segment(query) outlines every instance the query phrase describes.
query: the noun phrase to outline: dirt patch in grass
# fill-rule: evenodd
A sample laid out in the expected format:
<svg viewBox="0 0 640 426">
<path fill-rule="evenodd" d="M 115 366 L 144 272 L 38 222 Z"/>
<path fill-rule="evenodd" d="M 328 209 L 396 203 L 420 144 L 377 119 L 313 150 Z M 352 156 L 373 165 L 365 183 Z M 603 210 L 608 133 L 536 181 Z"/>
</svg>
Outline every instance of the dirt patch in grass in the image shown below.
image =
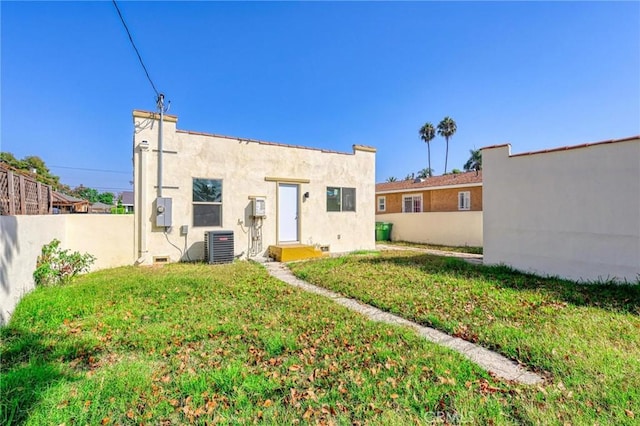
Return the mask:
<svg viewBox="0 0 640 426">
<path fill-rule="evenodd" d="M 428 249 L 433 250 L 446 251 L 462 253 L 474 254 L 483 255 L 483 247 L 459 246 L 451 246 L 431 244 L 417 243 L 401 241 L 395 241 L 393 242 L 384 242 L 384 243 L 392 246 L 412 248 Z"/>
</svg>

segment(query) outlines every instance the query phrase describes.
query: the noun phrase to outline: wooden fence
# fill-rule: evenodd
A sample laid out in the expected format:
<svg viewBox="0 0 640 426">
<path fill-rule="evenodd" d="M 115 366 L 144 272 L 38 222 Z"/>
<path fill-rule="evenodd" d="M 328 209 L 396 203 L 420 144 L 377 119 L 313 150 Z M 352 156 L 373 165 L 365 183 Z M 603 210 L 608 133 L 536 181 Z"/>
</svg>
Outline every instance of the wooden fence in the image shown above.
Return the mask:
<svg viewBox="0 0 640 426">
<path fill-rule="evenodd" d="M 30 177 L 22 175 L 11 170 L 0 164 L 0 215 L 44 215 L 52 213 L 52 203 L 53 199 L 51 186 L 43 184 Z"/>
</svg>

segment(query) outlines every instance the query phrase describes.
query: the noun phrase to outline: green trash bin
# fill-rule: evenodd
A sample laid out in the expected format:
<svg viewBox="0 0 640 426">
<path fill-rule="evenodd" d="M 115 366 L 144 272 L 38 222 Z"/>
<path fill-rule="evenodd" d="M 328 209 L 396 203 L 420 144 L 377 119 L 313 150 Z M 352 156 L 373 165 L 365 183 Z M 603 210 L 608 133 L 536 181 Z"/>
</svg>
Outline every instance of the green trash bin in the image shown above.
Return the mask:
<svg viewBox="0 0 640 426">
<path fill-rule="evenodd" d="M 385 222 L 382 226 L 382 229 L 384 236 L 383 240 L 387 241 L 391 241 L 391 232 L 393 224 Z"/>
<path fill-rule="evenodd" d="M 376 222 L 376 227 L 375 231 L 376 241 L 390 241 L 391 239 L 390 237 L 393 223 L 381 222 Z"/>
</svg>

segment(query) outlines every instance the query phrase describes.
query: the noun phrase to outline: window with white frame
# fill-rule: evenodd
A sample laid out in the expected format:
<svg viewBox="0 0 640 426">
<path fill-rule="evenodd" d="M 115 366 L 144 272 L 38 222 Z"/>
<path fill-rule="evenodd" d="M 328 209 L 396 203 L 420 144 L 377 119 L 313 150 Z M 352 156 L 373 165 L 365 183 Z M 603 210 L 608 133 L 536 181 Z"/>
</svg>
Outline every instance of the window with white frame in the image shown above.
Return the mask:
<svg viewBox="0 0 640 426">
<path fill-rule="evenodd" d="M 458 193 L 458 210 L 470 210 L 470 191 L 462 191 Z"/>
<path fill-rule="evenodd" d="M 382 212 L 386 211 L 386 197 L 384 196 L 379 196 L 378 199 L 378 211 Z"/>
<path fill-rule="evenodd" d="M 327 211 L 331 212 L 349 211 L 356 212 L 356 188 L 338 187 L 327 187 Z"/>
<path fill-rule="evenodd" d="M 422 195 L 403 195 L 403 213 L 413 213 L 422 212 Z"/>
<path fill-rule="evenodd" d="M 218 179 L 210 179 L 194 178 L 192 191 L 193 213 L 193 226 L 222 226 L 221 215 L 222 217 L 222 180 Z"/>
</svg>

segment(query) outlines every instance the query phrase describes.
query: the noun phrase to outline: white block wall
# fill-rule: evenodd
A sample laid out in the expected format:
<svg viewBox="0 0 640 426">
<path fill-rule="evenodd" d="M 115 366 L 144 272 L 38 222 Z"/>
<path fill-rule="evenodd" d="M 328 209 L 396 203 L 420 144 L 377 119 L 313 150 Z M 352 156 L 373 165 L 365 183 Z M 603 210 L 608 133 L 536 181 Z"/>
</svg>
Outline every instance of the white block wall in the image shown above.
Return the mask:
<svg viewBox="0 0 640 426">
<path fill-rule="evenodd" d="M 537 153 L 510 156 L 510 145 L 483 148 L 484 264 L 506 264 L 520 270 L 584 281 L 614 280 L 636 282 L 640 279 L 640 137 Z"/>
</svg>

